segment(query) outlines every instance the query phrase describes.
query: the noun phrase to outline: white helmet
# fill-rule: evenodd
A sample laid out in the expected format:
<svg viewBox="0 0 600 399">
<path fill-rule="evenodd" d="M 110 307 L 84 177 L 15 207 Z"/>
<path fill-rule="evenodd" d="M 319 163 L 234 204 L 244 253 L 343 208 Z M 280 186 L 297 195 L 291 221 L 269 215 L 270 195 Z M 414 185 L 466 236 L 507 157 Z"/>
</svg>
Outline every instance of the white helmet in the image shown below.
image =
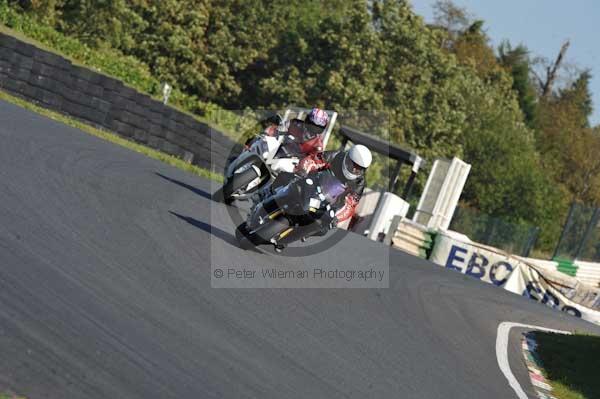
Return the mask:
<svg viewBox="0 0 600 399">
<path fill-rule="evenodd" d="M 365 145 L 355 145 L 345 154 L 344 161 L 342 165 L 342 170 L 345 178 L 349 180 L 354 180 L 363 175 L 364 175 L 365 171 L 370 165 L 372 161 L 372 155 L 369 149 Z"/>
</svg>

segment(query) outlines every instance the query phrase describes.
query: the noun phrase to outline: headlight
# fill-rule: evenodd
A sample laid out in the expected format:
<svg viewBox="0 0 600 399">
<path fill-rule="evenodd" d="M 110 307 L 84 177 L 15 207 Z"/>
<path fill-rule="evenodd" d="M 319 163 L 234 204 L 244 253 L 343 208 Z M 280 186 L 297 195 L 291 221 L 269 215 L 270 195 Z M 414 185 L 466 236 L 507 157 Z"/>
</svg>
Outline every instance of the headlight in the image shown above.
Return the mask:
<svg viewBox="0 0 600 399">
<path fill-rule="evenodd" d="M 309 203 L 309 207 L 317 209 L 320 208 L 321 204 L 321 200 L 314 198 L 310 198 Z"/>
</svg>

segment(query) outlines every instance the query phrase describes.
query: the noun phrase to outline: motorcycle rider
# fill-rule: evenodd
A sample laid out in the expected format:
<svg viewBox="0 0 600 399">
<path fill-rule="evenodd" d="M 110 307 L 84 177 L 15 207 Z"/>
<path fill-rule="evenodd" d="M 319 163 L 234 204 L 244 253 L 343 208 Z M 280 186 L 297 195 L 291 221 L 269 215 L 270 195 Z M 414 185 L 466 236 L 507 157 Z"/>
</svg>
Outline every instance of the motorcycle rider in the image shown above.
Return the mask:
<svg viewBox="0 0 600 399">
<path fill-rule="evenodd" d="M 291 183 L 297 176 L 305 177 L 312 173 L 327 169 L 331 171 L 335 176 L 345 187 L 345 193 L 339 196 L 337 203 L 331 205 L 335 212 L 335 216 L 331 224 L 315 234 L 320 236 L 326 234 L 329 229 L 352 217 L 361 198 L 365 187 L 365 174 L 372 161 L 372 154 L 365 145 L 353 145 L 348 151 L 339 150 L 314 153 L 303 158 L 296 167 L 294 173 L 280 173 L 271 186 L 261 191 L 255 200 L 259 202 L 279 188 Z"/>
<path fill-rule="evenodd" d="M 365 145 L 353 145 L 348 151 L 337 150 L 319 153 L 307 156 L 300 161 L 295 171 L 298 175 L 306 176 L 310 173 L 326 169 L 331 170 L 336 177 L 346 188 L 345 194 L 340 196 L 336 204 L 331 204 L 332 208 L 336 211 L 332 227 L 339 223 L 350 219 L 354 214 L 361 198 L 365 187 L 365 174 L 372 161 L 372 155 L 369 149 Z M 323 230 L 318 235 L 324 235 L 328 230 Z"/>
<path fill-rule="evenodd" d="M 323 137 L 329 123 L 329 117 L 326 111 L 314 107 L 303 119 L 295 118 L 282 123 L 281 116 L 277 114 L 272 115 L 261 122 L 263 126 L 263 132 L 257 136 L 251 137 L 245 142 L 243 151 L 250 149 L 254 142 L 262 140 L 267 136 L 284 136 L 276 155 L 277 158 L 292 158 L 299 159 L 316 152 L 321 152 L 323 149 Z M 230 165 L 240 155 L 236 150 L 229 155 L 225 165 Z"/>
<path fill-rule="evenodd" d="M 278 118 L 271 118 L 267 119 L 268 126 L 264 130 L 264 134 L 268 136 L 275 136 L 282 133 L 292 137 L 285 142 L 284 149 L 288 154 L 304 156 L 316 152 L 321 152 L 323 149 L 323 135 L 329 122 L 329 115 L 323 110 L 315 107 L 308 113 L 304 119 L 296 118 L 292 119 L 280 126 Z"/>
</svg>

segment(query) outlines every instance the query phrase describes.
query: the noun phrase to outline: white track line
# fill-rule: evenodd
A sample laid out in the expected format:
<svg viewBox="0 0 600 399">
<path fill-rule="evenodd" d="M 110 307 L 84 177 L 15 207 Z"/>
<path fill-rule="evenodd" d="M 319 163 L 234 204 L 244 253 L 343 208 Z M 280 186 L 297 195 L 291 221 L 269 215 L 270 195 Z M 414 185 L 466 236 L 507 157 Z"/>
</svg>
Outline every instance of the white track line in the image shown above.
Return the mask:
<svg viewBox="0 0 600 399">
<path fill-rule="evenodd" d="M 499 367 L 507 379 L 519 399 L 528 399 L 528 397 L 512 373 L 510 367 L 508 359 L 508 351 L 509 335 L 511 328 L 515 327 L 528 328 L 534 330 L 564 334 L 571 334 L 570 332 L 531 325 L 509 322 L 501 322 L 498 327 L 496 343 L 496 354 Z"/>
</svg>

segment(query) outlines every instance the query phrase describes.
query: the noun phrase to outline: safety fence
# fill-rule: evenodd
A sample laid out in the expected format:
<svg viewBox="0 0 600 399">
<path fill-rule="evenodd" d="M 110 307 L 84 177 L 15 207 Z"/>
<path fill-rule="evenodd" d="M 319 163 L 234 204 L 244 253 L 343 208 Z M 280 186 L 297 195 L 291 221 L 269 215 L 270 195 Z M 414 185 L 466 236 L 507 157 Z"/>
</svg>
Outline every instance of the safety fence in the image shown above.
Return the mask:
<svg viewBox="0 0 600 399">
<path fill-rule="evenodd" d="M 570 208 L 558 243 L 554 253 L 554 258 L 561 259 L 575 260 L 575 259 L 588 262 L 600 262 L 600 208 L 588 206 L 577 203 L 573 203 Z"/>
<path fill-rule="evenodd" d="M 449 229 L 455 231 L 461 232 L 473 240 L 480 243 L 498 248 L 504 251 L 524 256 L 528 256 L 538 237 L 539 233 L 539 228 L 525 223 L 517 223 L 508 221 L 498 217 L 493 217 L 473 209 L 462 206 L 457 206 L 452 219 Z"/>
</svg>

